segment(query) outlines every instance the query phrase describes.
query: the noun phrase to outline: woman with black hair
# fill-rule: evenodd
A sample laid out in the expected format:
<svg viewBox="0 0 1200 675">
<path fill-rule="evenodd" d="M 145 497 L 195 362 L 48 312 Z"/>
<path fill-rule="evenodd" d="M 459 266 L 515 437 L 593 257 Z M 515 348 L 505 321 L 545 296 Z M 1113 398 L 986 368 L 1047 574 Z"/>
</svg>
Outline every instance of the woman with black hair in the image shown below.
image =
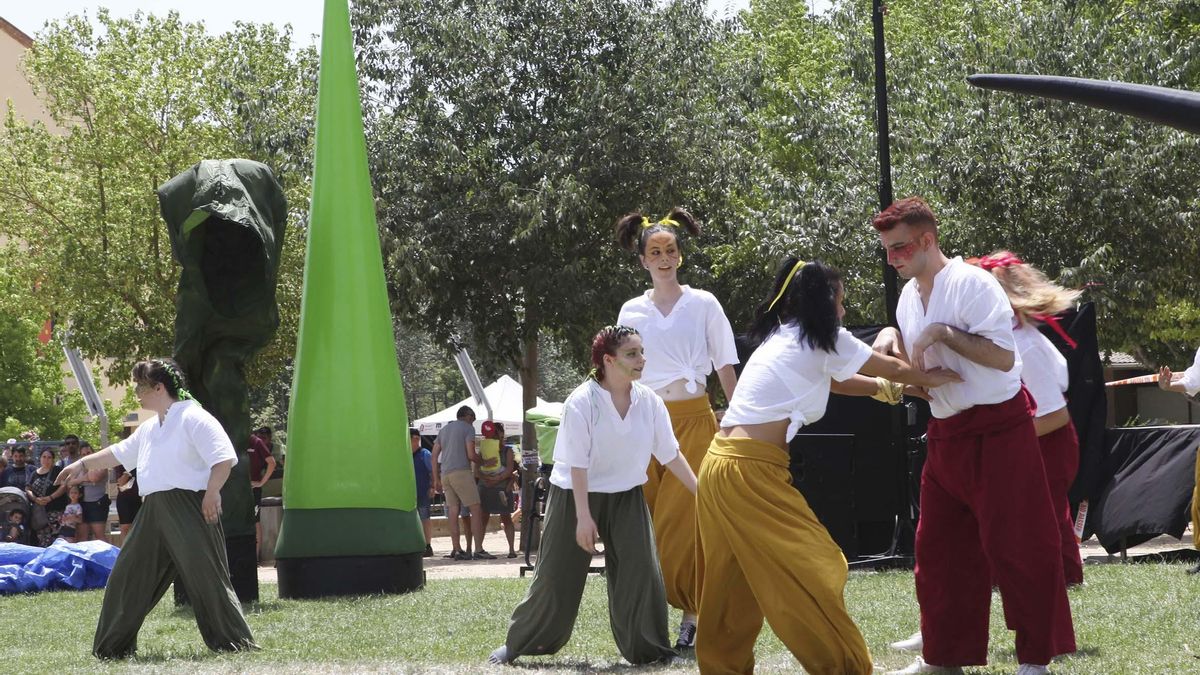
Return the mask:
<svg viewBox="0 0 1200 675">
<path fill-rule="evenodd" d="M 873 666 L 865 642 L 844 606 L 843 591 L 847 576 L 847 560 L 790 481 L 788 444 L 801 426 L 818 421 L 825 412 L 832 381 L 842 382 L 841 393 L 872 395 L 896 382 L 932 388 L 959 378 L 946 370 L 920 372 L 899 359 L 876 353 L 841 326 L 844 293 L 839 272 L 819 262 L 806 263 L 793 257 L 783 261 L 768 300 L 759 306 L 748 335 L 757 348 L 747 362 L 719 431 L 713 438 L 698 478 L 697 515 L 703 554 L 697 656 L 701 673 L 748 673 L 754 669 L 753 647 L 764 618 L 808 673 L 850 675 L 870 672 Z"/>
<path fill-rule="evenodd" d="M 728 400 L 733 396 L 737 379 L 733 366 L 738 362 L 733 332 L 719 301 L 711 293 L 678 283 L 678 270 L 683 261 L 681 231 L 696 237 L 701 231 L 700 224 L 688 211 L 677 207 L 656 223 L 636 211 L 621 218 L 616 225 L 616 238 L 623 249 L 638 252 L 641 265 L 650 273 L 652 288 L 623 304 L 617 322 L 635 328 L 643 335 L 647 364 L 642 381 L 665 401 L 680 450 L 694 471 L 698 471 L 717 425 L 706 391 L 707 377 L 715 369 Z M 675 648 L 694 647 L 699 594 L 696 572 L 695 500 L 680 482 L 664 475 L 663 465 L 652 461 L 644 490 L 653 520 L 657 545 L 669 603 L 684 612 Z"/>
<path fill-rule="evenodd" d="M 93 654 L 102 659 L 125 658 L 136 653 L 138 632 L 145 618 L 174 580 L 183 584 L 195 613 L 195 618 L 206 645 L 214 651 L 234 651 L 257 648 L 230 581 L 221 522 L 221 489 L 237 459 L 233 446 L 219 422 L 190 396 L 180 367 L 167 358 L 138 362 L 131 372 L 140 406 L 158 414 L 139 425 L 131 436 L 97 453 L 81 458 L 63 468 L 57 480 L 61 485 L 86 472 L 118 466 L 135 467 L 144 504 L 109 576 L 93 646 Z"/>
<path fill-rule="evenodd" d="M 513 613 L 505 642 L 488 657 L 492 664 L 508 664 L 521 655 L 552 655 L 565 645 L 573 629 L 597 541 L 603 540 L 611 628 L 620 653 L 634 666 L 674 658 L 668 631 L 666 596 L 656 556 L 652 525 L 642 491 L 651 457 L 655 457 L 694 496 L 697 482 L 690 466 L 681 458 L 664 403 L 651 389 L 637 382 L 646 363 L 639 332 L 625 326 L 608 326 L 593 338 L 591 355 L 594 373 L 566 398 L 554 451 L 554 467 L 535 574 L 526 596 Z"/>
</svg>

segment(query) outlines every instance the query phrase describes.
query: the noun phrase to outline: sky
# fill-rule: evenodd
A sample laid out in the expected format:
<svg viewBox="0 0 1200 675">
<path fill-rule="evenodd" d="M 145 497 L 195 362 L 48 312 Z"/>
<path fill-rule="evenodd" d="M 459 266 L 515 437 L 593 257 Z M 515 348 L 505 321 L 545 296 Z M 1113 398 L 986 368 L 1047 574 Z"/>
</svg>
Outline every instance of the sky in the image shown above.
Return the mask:
<svg viewBox="0 0 1200 675">
<path fill-rule="evenodd" d="M 0 0 L 0 16 L 31 36 L 39 32 L 47 21 L 75 13 L 86 13 L 94 17 L 97 7 L 104 6 L 117 16 L 129 16 L 139 9 L 159 14 L 175 9 L 188 21 L 203 21 L 211 32 L 226 32 L 238 20 L 259 23 L 292 24 L 297 43 L 303 45 L 312 42 L 309 37 L 320 34 L 323 0 L 147 0 Z M 747 8 L 750 0 L 707 0 L 710 11 L 721 16 Z M 808 0 L 807 4 L 818 12 L 828 8 L 831 0 Z"/>
</svg>

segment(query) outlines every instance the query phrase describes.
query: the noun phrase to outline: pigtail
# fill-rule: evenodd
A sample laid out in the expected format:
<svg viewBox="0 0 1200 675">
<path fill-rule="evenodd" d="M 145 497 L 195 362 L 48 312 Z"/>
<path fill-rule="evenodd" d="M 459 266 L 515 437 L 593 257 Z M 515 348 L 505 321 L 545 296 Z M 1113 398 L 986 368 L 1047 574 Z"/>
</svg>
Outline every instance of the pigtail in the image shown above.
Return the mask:
<svg viewBox="0 0 1200 675">
<path fill-rule="evenodd" d="M 614 226 L 614 232 L 617 243 L 623 249 L 632 252 L 638 251 L 642 226 L 645 219 L 641 212 L 631 212 L 621 217 Z"/>
</svg>

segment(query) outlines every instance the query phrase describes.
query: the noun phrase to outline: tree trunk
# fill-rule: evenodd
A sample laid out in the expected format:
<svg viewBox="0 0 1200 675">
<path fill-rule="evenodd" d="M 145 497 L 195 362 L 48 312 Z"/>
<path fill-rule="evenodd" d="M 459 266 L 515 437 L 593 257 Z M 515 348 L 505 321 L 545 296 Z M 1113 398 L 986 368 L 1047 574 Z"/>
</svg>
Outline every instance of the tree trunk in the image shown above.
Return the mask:
<svg viewBox="0 0 1200 675">
<path fill-rule="evenodd" d="M 522 362 L 520 366 L 520 373 L 523 392 L 522 399 L 522 411 L 534 407 L 537 403 L 536 395 L 538 384 L 538 343 L 536 335 L 524 339 Z M 532 451 L 537 449 L 537 440 L 533 425 L 524 420 L 524 416 L 522 413 L 522 451 Z"/>
</svg>

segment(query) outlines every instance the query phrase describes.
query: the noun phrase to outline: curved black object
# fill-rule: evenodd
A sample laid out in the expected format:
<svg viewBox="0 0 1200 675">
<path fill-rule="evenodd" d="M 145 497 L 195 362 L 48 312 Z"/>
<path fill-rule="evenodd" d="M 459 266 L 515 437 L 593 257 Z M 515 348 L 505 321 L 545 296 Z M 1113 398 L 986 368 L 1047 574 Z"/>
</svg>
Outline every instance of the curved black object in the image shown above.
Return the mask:
<svg viewBox="0 0 1200 675">
<path fill-rule="evenodd" d="M 419 590 L 425 585 L 422 551 L 409 554 L 374 556 L 349 556 L 276 559 L 279 597 L 287 599 L 307 599 L 351 595 L 396 594 Z"/>
<path fill-rule="evenodd" d="M 1120 82 L 1055 76 L 1002 74 L 976 74 L 967 77 L 968 83 L 977 87 L 1031 95 L 1078 103 L 1127 115 L 1194 133 L 1200 133 L 1200 93 L 1163 87 L 1132 84 Z"/>
</svg>

